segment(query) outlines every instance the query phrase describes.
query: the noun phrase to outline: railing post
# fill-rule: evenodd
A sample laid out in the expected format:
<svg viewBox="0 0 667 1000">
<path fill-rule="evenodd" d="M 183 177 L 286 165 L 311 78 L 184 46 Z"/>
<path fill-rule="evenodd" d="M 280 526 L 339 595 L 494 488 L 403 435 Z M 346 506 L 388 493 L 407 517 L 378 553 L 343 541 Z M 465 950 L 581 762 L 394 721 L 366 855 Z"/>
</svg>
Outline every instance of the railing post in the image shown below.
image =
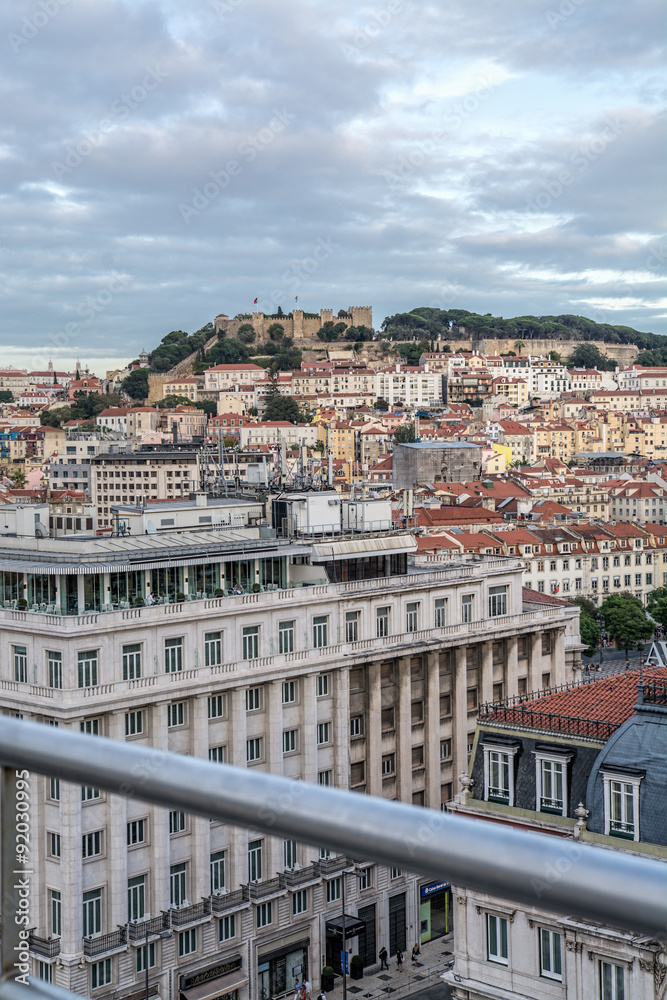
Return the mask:
<svg viewBox="0 0 667 1000">
<path fill-rule="evenodd" d="M 17 854 L 17 771 L 13 768 L 3 766 L 0 808 L 0 832 L 2 841 L 0 864 L 2 883 L 2 980 L 11 979 L 30 973 L 27 932 L 30 925 L 30 868 L 28 852 Z M 30 844 L 29 830 L 26 830 L 25 843 Z M 16 922 L 25 914 L 26 923 Z M 25 940 L 20 937 L 20 930 L 25 931 Z M 25 859 L 26 864 L 19 861 L 18 857 Z"/>
</svg>

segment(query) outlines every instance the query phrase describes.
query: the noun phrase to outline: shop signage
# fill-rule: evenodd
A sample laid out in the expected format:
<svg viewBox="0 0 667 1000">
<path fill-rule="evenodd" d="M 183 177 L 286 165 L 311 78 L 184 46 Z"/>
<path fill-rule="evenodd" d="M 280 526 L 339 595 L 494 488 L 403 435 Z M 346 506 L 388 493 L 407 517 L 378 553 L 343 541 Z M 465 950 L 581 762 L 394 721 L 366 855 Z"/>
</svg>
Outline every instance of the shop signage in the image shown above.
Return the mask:
<svg viewBox="0 0 667 1000">
<path fill-rule="evenodd" d="M 181 990 L 186 990 L 202 984 L 209 981 L 236 971 L 240 970 L 242 966 L 242 960 L 239 955 L 229 961 L 196 973 L 187 977 L 181 977 Z"/>
<path fill-rule="evenodd" d="M 420 893 L 422 898 L 427 897 L 439 891 L 450 887 L 450 883 L 444 881 L 421 886 Z"/>
</svg>

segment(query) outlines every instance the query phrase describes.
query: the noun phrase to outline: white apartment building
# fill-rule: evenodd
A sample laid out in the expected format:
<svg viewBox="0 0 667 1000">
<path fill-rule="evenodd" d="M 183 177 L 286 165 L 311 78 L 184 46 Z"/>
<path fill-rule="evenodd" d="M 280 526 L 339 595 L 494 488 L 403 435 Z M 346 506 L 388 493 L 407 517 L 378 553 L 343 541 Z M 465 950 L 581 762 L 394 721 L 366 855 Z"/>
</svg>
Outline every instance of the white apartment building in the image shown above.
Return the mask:
<svg viewBox="0 0 667 1000">
<path fill-rule="evenodd" d="M 244 384 L 253 384 L 266 379 L 266 369 L 250 362 L 234 364 L 220 364 L 204 371 L 204 390 L 209 391 L 221 391 L 230 389 L 235 385 Z"/>
<path fill-rule="evenodd" d="M 51 457 L 49 465 L 49 485 L 51 489 L 69 489 L 85 491 L 89 496 L 91 492 L 91 472 L 90 463 L 93 458 L 108 447 L 108 442 L 100 437 L 90 435 L 75 439 L 68 439 L 62 448 Z"/>
<path fill-rule="evenodd" d="M 287 446 L 295 447 L 304 444 L 311 449 L 319 439 L 319 429 L 317 424 L 293 424 L 288 421 L 258 421 L 246 420 L 238 431 L 240 448 L 244 449 L 250 446 L 265 445 L 279 445 L 284 442 Z"/>
<path fill-rule="evenodd" d="M 396 364 L 390 368 L 382 369 L 377 372 L 375 378 L 375 390 L 377 398 L 384 398 L 392 407 L 395 402 L 401 402 L 406 405 L 422 405 L 426 406 L 442 403 L 443 398 L 442 389 L 442 373 L 430 371 L 428 364 L 421 368 Z"/>
<path fill-rule="evenodd" d="M 115 504 L 137 503 L 143 500 L 175 500 L 186 496 L 197 487 L 197 459 L 195 451 L 142 451 L 99 454 L 91 459 L 91 497 L 97 509 L 97 522 L 99 527 L 110 527 L 113 519 L 111 507 Z"/>
<path fill-rule="evenodd" d="M 530 380 L 530 395 L 542 398 L 556 397 L 571 391 L 571 377 L 567 368 L 563 365 L 555 363 L 542 361 L 539 365 L 531 363 L 530 369 L 526 372 L 522 373 L 522 377 Z"/>
<path fill-rule="evenodd" d="M 162 749 L 372 794 L 437 809 L 451 799 L 455 776 L 468 765 L 479 702 L 571 679 L 565 630 L 574 624 L 578 609 L 560 606 L 524 612 L 521 600 L 521 566 L 515 559 L 459 560 L 440 567 L 419 563 L 412 534 L 397 532 L 311 543 L 260 537 L 260 528 L 250 526 L 258 504 L 236 500 L 241 527 L 148 531 L 95 539 L 1 538 L 0 682 L 4 711 L 91 734 L 142 743 Z M 431 884 L 404 871 L 365 862 L 357 878 L 350 859 L 293 841 L 286 841 L 49 779 L 37 778 L 32 803 L 34 884 L 30 946 L 35 975 L 89 996 L 119 1000 L 143 996 L 146 966 L 150 995 L 262 1000 L 289 992 L 298 974 L 317 984 L 322 966 L 340 961 L 332 932 L 340 918 L 342 879 L 346 880 L 347 910 L 359 921 L 358 937 L 351 947 L 374 965 L 380 945 L 404 950 L 420 931 L 421 890 Z M 47 611 L 19 611 L 17 598 L 24 593 L 30 606 L 47 602 Z"/>
</svg>

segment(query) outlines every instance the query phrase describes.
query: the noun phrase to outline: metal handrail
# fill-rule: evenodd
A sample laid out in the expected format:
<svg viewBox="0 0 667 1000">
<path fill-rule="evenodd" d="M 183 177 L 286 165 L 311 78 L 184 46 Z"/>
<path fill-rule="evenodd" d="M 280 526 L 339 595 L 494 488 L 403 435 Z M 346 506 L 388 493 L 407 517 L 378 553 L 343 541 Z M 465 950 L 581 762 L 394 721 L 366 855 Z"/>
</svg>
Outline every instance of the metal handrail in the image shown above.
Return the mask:
<svg viewBox="0 0 667 1000">
<path fill-rule="evenodd" d="M 303 842 L 325 846 L 349 857 L 362 857 L 438 879 L 446 878 L 463 887 L 636 932 L 661 936 L 667 923 L 667 867 L 656 860 L 502 826 L 299 781 L 97 737 L 7 717 L 0 718 L 0 764 L 4 767 L 2 806 L 2 860 L 5 885 L 13 885 L 16 802 L 13 769 L 25 769 L 79 784 L 88 784 L 118 794 L 256 830 L 270 836 L 296 837 Z M 2 935 L 3 962 L 14 958 L 4 950 L 14 946 L 12 932 Z M 5 910 L 11 905 L 11 894 L 5 897 Z"/>
</svg>

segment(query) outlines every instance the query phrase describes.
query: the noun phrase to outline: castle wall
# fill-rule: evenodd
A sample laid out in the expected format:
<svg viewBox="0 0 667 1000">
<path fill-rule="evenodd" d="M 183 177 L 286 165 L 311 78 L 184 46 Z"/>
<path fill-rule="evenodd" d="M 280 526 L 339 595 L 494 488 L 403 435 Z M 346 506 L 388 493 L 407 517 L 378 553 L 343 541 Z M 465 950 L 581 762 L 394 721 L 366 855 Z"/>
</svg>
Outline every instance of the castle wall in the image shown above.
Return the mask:
<svg viewBox="0 0 667 1000">
<path fill-rule="evenodd" d="M 321 309 L 318 317 L 305 316 L 303 310 L 296 309 L 282 317 L 268 316 L 261 312 L 253 312 L 249 319 L 231 319 L 224 313 L 215 317 L 214 326 L 216 333 L 224 332 L 227 337 L 235 337 L 240 326 L 245 323 L 250 323 L 254 328 L 258 341 L 266 339 L 268 329 L 274 322 L 280 322 L 284 327 L 285 335 L 293 338 L 296 343 L 317 341 L 319 346 L 317 334 L 326 322 L 344 323 L 346 327 L 362 325 L 372 328 L 372 306 L 359 307 L 349 306 L 345 315 L 339 317 L 332 309 Z"/>
<path fill-rule="evenodd" d="M 601 341 L 566 341 L 550 339 L 526 339 L 522 350 L 522 354 L 546 355 L 551 351 L 557 351 L 565 360 L 579 343 L 591 343 L 598 347 L 601 353 L 616 361 L 622 368 L 630 365 L 636 360 L 640 349 L 635 345 L 608 344 Z M 483 354 L 496 355 L 516 350 L 514 346 L 516 339 L 491 339 L 473 340 L 468 336 L 462 337 L 452 330 L 450 339 L 438 341 L 439 346 L 447 345 L 466 350 L 475 350 Z"/>
</svg>

